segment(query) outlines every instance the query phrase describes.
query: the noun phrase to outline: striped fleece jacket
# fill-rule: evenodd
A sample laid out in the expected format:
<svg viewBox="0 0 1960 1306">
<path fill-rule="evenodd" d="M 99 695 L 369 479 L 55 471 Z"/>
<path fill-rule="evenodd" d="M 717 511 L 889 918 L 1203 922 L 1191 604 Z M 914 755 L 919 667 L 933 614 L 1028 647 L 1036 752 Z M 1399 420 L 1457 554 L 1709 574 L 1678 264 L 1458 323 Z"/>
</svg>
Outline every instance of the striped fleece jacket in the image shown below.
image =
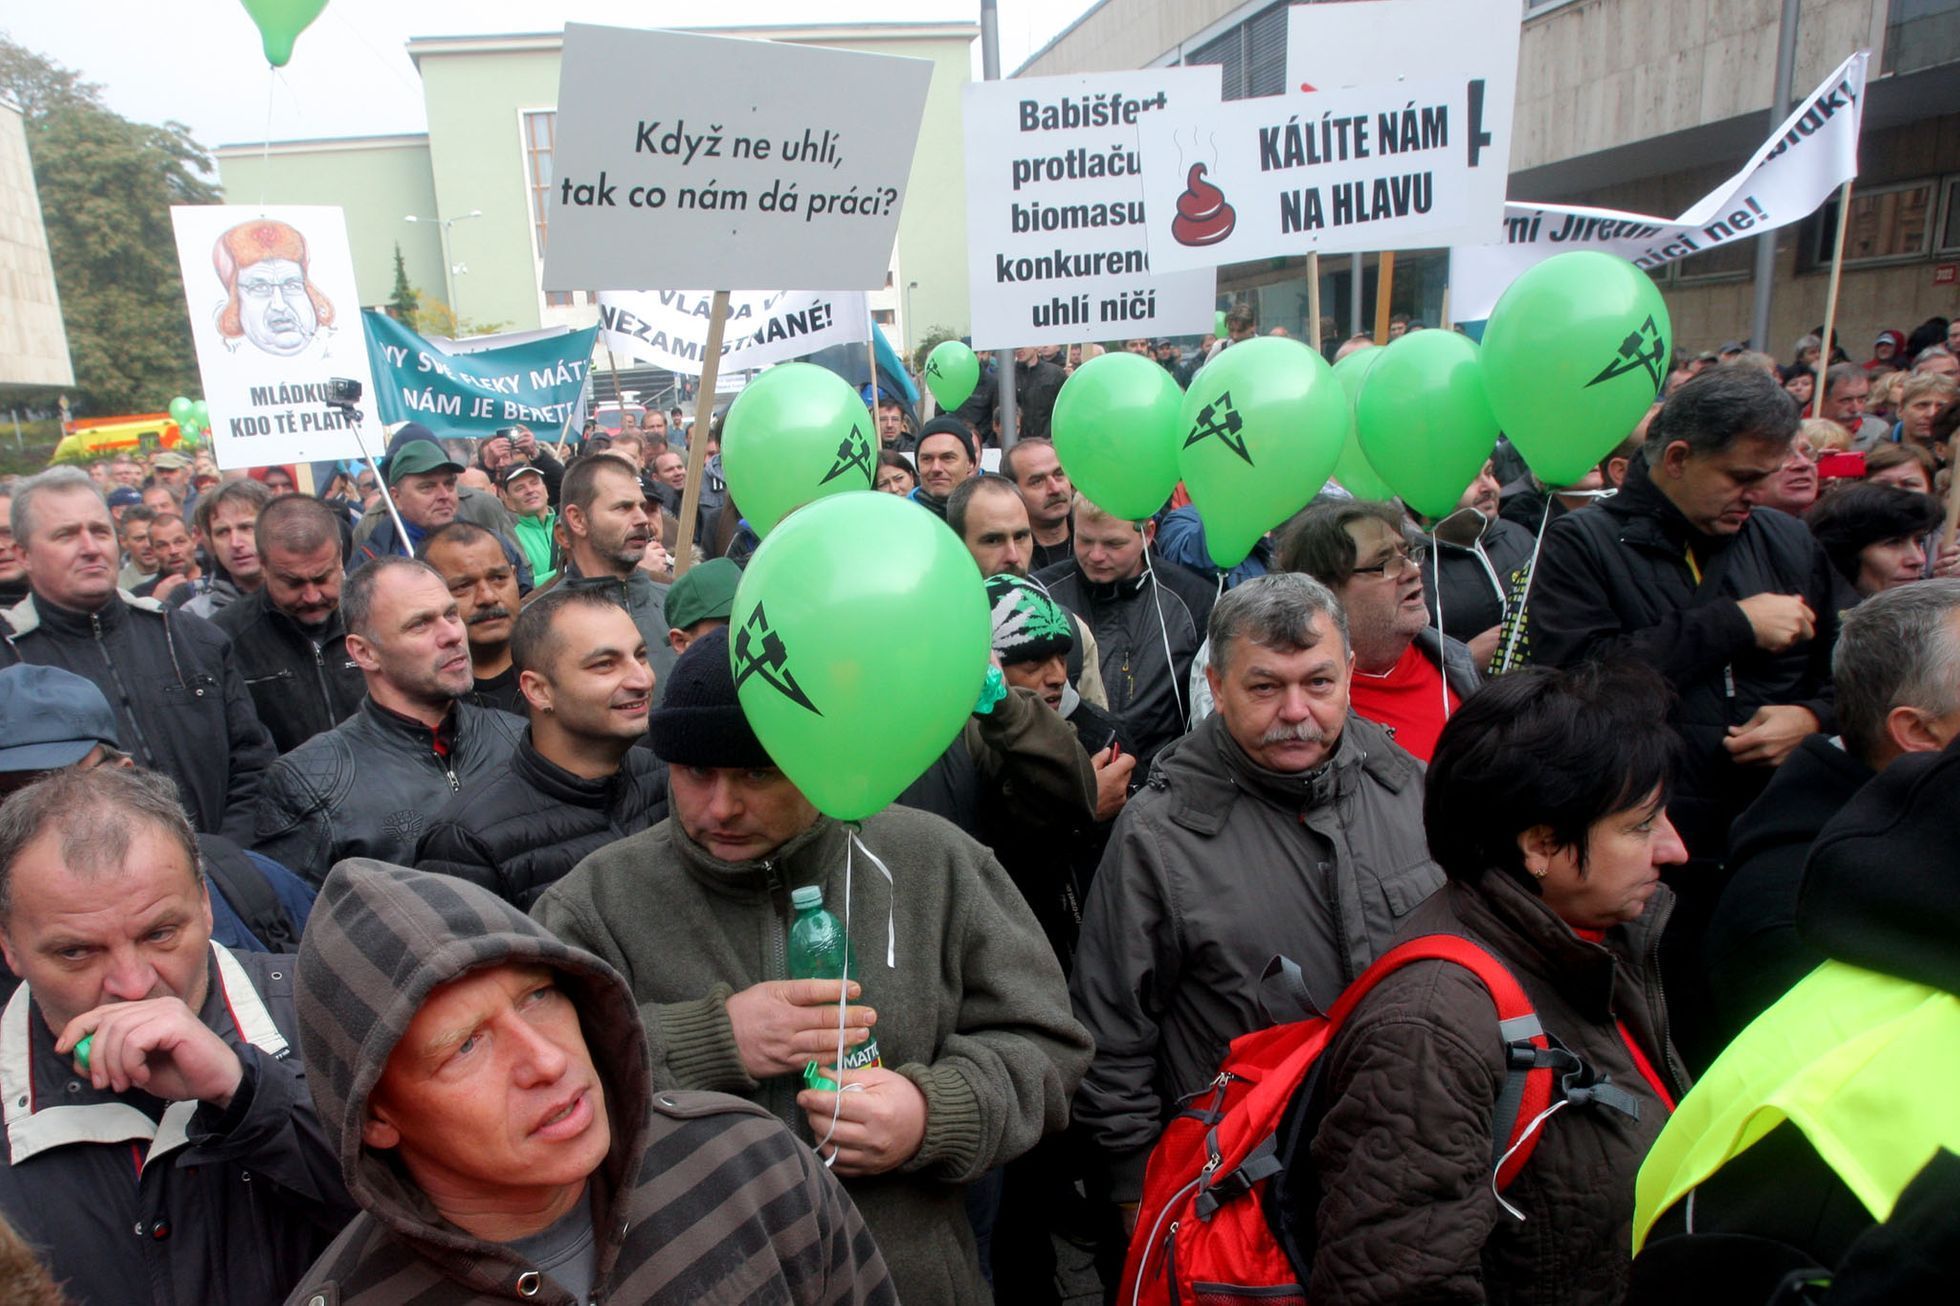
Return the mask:
<svg viewBox="0 0 1960 1306">
<path fill-rule="evenodd" d="M 631 994 L 615 971 L 589 954 L 569 947 L 486 890 L 462 881 L 359 858 L 341 862 L 325 882 L 302 942 L 297 970 L 300 1043 L 319 1117 L 361 1211 L 288 1299 L 289 1306 L 399 1306 L 403 1303 L 574 1302 L 574 1297 L 508 1245 L 486 1241 L 447 1222 L 394 1156 L 362 1143 L 368 1101 L 391 1053 L 433 988 L 471 972 L 507 963 L 550 967 L 578 1012 L 612 1125 L 612 1147 L 591 1178 L 595 1252 L 589 1303 L 895 1303 L 887 1266 L 852 1201 L 809 1151 L 764 1110 L 718 1093 L 652 1091 L 646 1042 Z"/>
</svg>

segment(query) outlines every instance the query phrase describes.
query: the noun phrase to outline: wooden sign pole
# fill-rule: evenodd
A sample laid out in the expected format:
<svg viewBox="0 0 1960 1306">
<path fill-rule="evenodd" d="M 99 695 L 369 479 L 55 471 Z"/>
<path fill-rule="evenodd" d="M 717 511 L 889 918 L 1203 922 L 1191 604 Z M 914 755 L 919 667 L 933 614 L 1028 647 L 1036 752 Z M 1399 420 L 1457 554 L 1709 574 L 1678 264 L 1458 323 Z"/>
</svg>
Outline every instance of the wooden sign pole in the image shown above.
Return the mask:
<svg viewBox="0 0 1960 1306">
<path fill-rule="evenodd" d="M 726 320 L 729 312 L 730 291 L 718 290 L 714 292 L 695 413 L 694 427 L 688 442 L 687 475 L 674 551 L 674 574 L 676 579 L 685 574 L 692 564 L 695 527 L 699 516 L 701 484 L 704 470 Z M 709 419 L 704 423 L 701 406 L 707 404 Z"/>
<path fill-rule="evenodd" d="M 1374 324 L 1374 340 L 1377 345 L 1389 344 L 1388 336 L 1390 317 L 1390 306 L 1395 258 L 1394 251 L 1383 251 L 1378 256 L 1378 277 L 1377 300 Z"/>
<path fill-rule="evenodd" d="M 1318 251 L 1312 251 L 1307 255 L 1308 311 L 1307 333 L 1309 346 L 1318 354 L 1322 349 L 1321 322 L 1320 264 Z"/>
<path fill-rule="evenodd" d="M 1849 209 L 1852 181 L 1847 179 L 1840 188 L 1834 251 L 1828 288 L 1822 340 L 1816 365 L 1816 375 L 1811 412 L 1820 416 L 1824 408 L 1826 378 L 1832 354 L 1832 342 L 1846 236 L 1850 218 Z M 1950 510 L 1945 538 L 1951 542 L 1953 523 Z"/>
</svg>

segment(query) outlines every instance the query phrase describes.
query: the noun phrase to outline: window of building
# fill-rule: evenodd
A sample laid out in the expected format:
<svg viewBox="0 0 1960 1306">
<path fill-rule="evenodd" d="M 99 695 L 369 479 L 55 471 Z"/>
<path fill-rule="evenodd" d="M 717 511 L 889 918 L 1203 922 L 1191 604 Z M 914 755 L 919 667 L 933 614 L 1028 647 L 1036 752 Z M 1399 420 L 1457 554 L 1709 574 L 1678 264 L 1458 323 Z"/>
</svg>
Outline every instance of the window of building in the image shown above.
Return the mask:
<svg viewBox="0 0 1960 1306">
<path fill-rule="evenodd" d="M 1889 0 L 1883 57 L 1880 70 L 1881 74 L 1899 74 L 1915 72 L 1960 60 L 1960 0 Z"/>
<path fill-rule="evenodd" d="M 553 179 L 553 158 L 555 143 L 555 110 L 525 112 L 521 117 L 527 180 L 532 209 L 537 256 L 542 261 L 547 247 L 550 190 Z M 555 291 L 544 294 L 546 306 L 569 306 L 575 301 L 572 293 Z"/>
<path fill-rule="evenodd" d="M 1221 67 L 1222 97 L 1227 100 L 1282 94 L 1286 89 L 1285 64 L 1288 2 L 1281 0 L 1184 55 L 1183 65 L 1217 64 Z"/>
<path fill-rule="evenodd" d="M 1935 245 L 1940 253 L 1960 251 L 1960 176 L 1945 178 L 1942 187 L 1943 195 L 1941 207 L 1942 216 Z"/>
<path fill-rule="evenodd" d="M 1861 189 L 1854 186 L 1844 248 L 1845 266 L 1903 261 L 1926 256 L 1929 251 L 1934 206 L 1940 184 L 1933 178 Z M 1802 263 L 1810 269 L 1828 268 L 1832 261 L 1836 237 L 1839 199 L 1834 195 L 1805 225 Z"/>
</svg>

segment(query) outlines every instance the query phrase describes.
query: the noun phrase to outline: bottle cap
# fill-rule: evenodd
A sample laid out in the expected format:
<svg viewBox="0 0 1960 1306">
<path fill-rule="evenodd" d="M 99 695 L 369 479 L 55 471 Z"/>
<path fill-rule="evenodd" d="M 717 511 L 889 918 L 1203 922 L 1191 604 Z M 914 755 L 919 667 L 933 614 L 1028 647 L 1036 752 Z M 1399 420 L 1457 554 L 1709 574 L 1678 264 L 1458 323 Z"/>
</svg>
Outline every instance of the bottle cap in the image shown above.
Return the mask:
<svg viewBox="0 0 1960 1306">
<path fill-rule="evenodd" d="M 71 1054 L 79 1068 L 84 1071 L 88 1071 L 92 1040 L 92 1035 L 88 1035 L 79 1041 L 71 1050 Z"/>
<path fill-rule="evenodd" d="M 798 910 L 807 910 L 821 907 L 823 903 L 823 891 L 820 885 L 804 885 L 793 889 L 791 895 L 791 905 Z"/>
</svg>

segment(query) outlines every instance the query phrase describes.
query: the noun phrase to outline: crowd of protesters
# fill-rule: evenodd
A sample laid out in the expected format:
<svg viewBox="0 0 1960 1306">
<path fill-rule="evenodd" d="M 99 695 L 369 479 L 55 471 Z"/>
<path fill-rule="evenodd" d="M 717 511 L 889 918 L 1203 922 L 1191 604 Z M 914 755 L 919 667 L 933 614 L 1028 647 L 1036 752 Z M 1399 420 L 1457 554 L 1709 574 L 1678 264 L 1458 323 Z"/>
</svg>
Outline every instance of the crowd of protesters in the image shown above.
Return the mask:
<svg viewBox="0 0 1960 1306">
<path fill-rule="evenodd" d="M 475 441 L 404 422 L 376 466 L 221 472 L 205 454 L 129 452 L 0 484 L 0 929 L 9 998 L 0 1019 L 0 1297 L 25 1302 L 1113 1301 L 1159 1138 L 1216 1078 L 1228 1043 L 1276 1022 L 1265 979 L 1281 957 L 1298 1001 L 1321 1012 L 1400 939 L 1441 932 L 1478 941 L 1515 976 L 1557 1051 L 1560 1085 L 1515 1176 L 1496 1120 L 1517 1049 L 1474 975 L 1440 960 L 1404 966 L 1360 1000 L 1289 1119 L 1270 1222 L 1311 1302 L 1937 1301 L 1955 1282 L 1960 1120 L 1947 1071 L 1960 1044 L 1960 552 L 1949 520 L 1960 322 L 1879 333 L 1869 362 L 1805 336 L 1785 366 L 1738 343 L 1677 361 L 1648 415 L 1579 483 L 1544 485 L 1504 443 L 1441 520 L 1329 486 L 1225 575 L 1212 568 L 1183 490 L 1145 520 L 1111 514 L 1075 491 L 1049 436 L 1056 394 L 1097 345 L 998 354 L 961 408 L 936 414 L 881 394 L 875 486 L 945 521 L 984 575 L 1002 687 L 893 807 L 856 825 L 825 817 L 774 763 L 739 706 L 728 631 L 743 566 L 758 544 L 720 471 L 719 415 L 654 412 L 555 446 L 521 425 Z M 853 925 L 862 968 L 846 986 L 789 974 L 785 933 L 810 889 Z M 1179 381 L 1259 329 L 1243 305 L 1197 347 L 1129 339 Z M 680 524 L 691 440 L 708 445 L 693 537 Z M 1010 371 L 1019 439 L 1001 440 L 998 368 Z M 1374 344 L 1321 331 L 1328 356 Z"/>
</svg>

